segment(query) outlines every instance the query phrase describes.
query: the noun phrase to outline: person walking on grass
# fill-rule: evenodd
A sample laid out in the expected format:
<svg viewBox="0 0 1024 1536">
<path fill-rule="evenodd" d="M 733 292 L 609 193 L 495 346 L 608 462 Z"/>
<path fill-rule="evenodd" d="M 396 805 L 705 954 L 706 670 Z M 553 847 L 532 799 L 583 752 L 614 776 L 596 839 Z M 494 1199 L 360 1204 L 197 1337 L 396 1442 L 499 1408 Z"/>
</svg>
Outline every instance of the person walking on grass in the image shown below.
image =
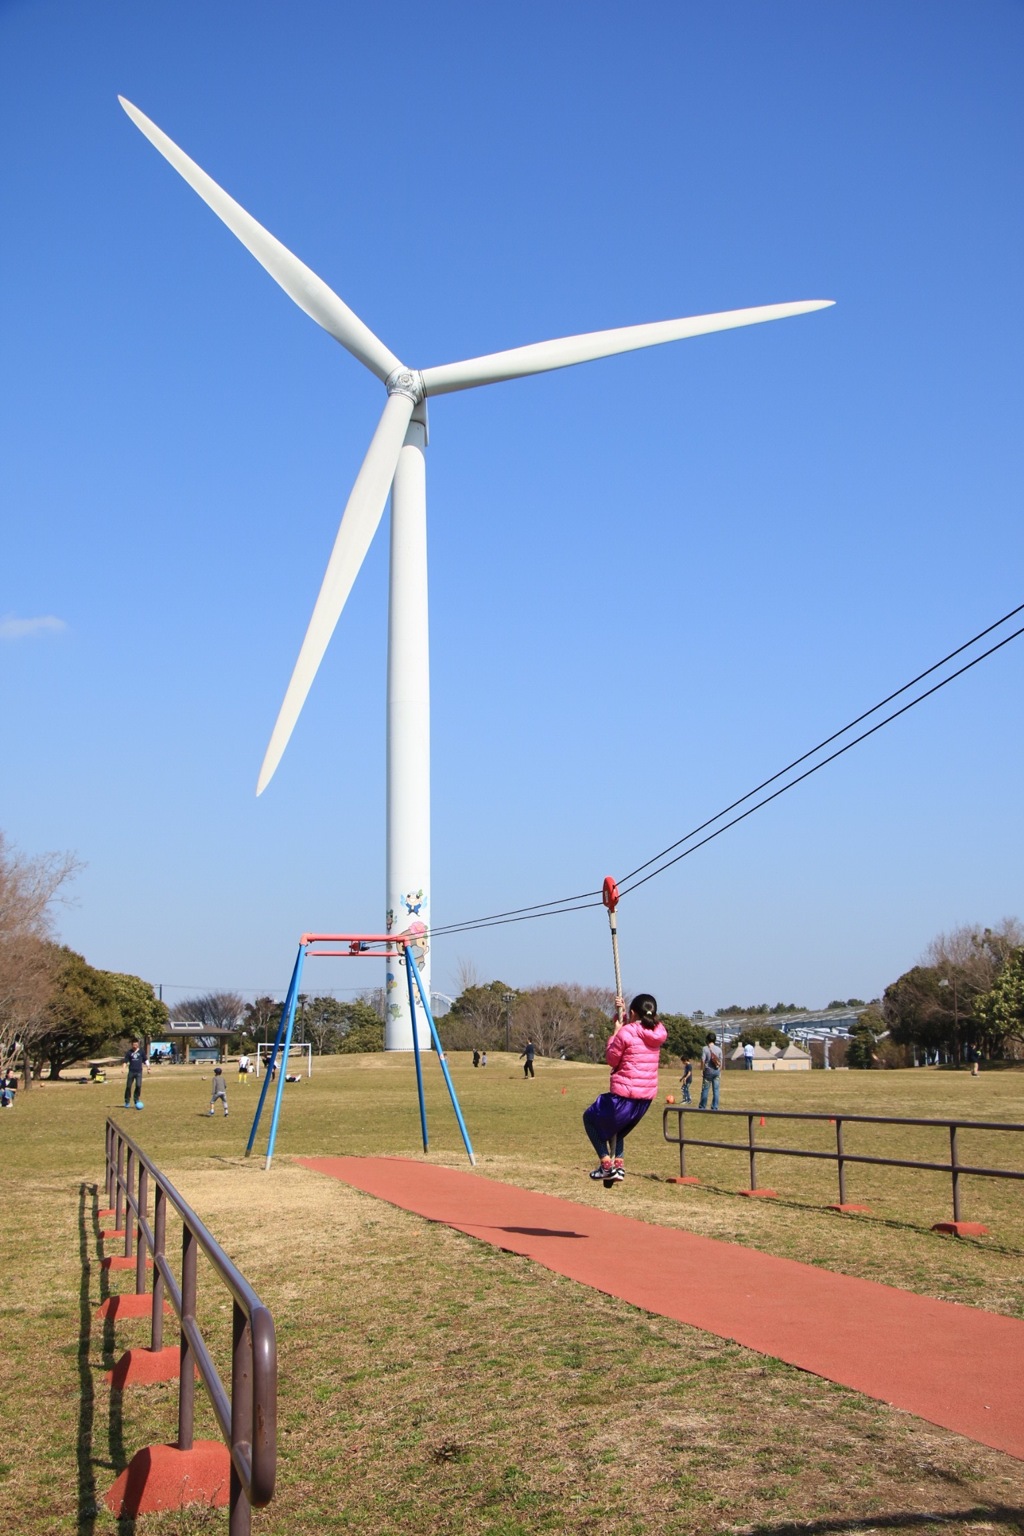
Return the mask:
<svg viewBox="0 0 1024 1536">
<path fill-rule="evenodd" d="M 680 1082 L 682 1093 L 682 1102 L 687 1105 L 692 1103 L 691 1088 L 693 1077 L 692 1060 L 685 1058 L 682 1063 L 683 1068 Z"/>
<path fill-rule="evenodd" d="M 719 1108 L 720 1075 L 722 1067 L 722 1052 L 716 1041 L 716 1035 L 710 1031 L 706 1037 L 706 1042 L 701 1054 L 702 1084 L 699 1109 L 703 1110 L 707 1108 L 709 1093 L 712 1099 L 711 1109 L 716 1112 Z"/>
<path fill-rule="evenodd" d="M 520 1055 L 520 1059 L 525 1058 L 524 1065 L 524 1078 L 535 1078 L 534 1064 L 534 1060 L 536 1052 L 536 1048 L 532 1039 L 528 1039 L 524 1050 Z"/>
<path fill-rule="evenodd" d="M 133 1039 L 123 1059 L 127 1069 L 127 1074 L 124 1097 L 124 1107 L 128 1109 L 134 1094 L 134 1106 L 136 1110 L 141 1110 L 145 1107 L 142 1098 L 142 1076 L 145 1059 L 139 1039 Z"/>
<path fill-rule="evenodd" d="M 640 994 L 632 1000 L 627 1018 L 623 1018 L 624 1004 L 619 1000 L 615 1026 L 606 1044 L 606 1061 L 611 1069 L 610 1091 L 599 1096 L 583 1115 L 584 1129 L 599 1158 L 599 1164 L 589 1175 L 609 1188 L 624 1179 L 624 1139 L 641 1120 L 658 1092 L 658 1071 L 661 1049 L 667 1038 L 667 1031 L 657 1016 L 657 1002 L 651 994 Z"/>
<path fill-rule="evenodd" d="M 226 1083 L 222 1068 L 219 1064 L 214 1068 L 213 1085 L 209 1111 L 210 1116 L 214 1115 L 216 1102 L 218 1098 L 222 1100 L 224 1117 L 228 1116 L 228 1107 Z"/>
</svg>

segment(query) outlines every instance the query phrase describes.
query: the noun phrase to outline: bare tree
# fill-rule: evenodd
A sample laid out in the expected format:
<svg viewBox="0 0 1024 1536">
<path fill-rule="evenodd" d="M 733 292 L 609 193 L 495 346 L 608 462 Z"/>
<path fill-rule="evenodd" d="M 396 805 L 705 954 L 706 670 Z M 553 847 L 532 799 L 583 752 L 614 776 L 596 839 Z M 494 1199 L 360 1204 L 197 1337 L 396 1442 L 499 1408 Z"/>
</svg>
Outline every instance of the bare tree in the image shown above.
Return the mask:
<svg viewBox="0 0 1024 1536">
<path fill-rule="evenodd" d="M 244 1029 L 254 1042 L 266 1042 L 276 1031 L 284 1004 L 264 994 L 245 1006 Z"/>
<path fill-rule="evenodd" d="M 171 1009 L 170 1017 L 173 1022 L 193 1023 L 217 1029 L 225 1029 L 233 1032 L 239 1028 L 245 1012 L 244 1000 L 235 992 L 213 992 L 182 1000 Z"/>
<path fill-rule="evenodd" d="M 994 984 L 1012 952 L 1024 943 L 1024 925 L 1016 917 L 1005 917 L 996 928 L 983 928 L 978 925 L 962 925 L 938 936 L 928 945 L 922 962 L 939 972 L 946 979 L 958 979 L 973 993 L 988 991 Z"/>
<path fill-rule="evenodd" d="M 386 1021 L 386 1002 L 385 989 L 381 987 L 374 987 L 362 990 L 357 995 L 357 1001 L 363 1002 L 374 1011 L 378 1018 L 382 1021 Z"/>
<path fill-rule="evenodd" d="M 480 983 L 478 967 L 473 960 L 460 957 L 457 962 L 456 973 L 458 988 L 460 994 L 479 987 Z"/>
<path fill-rule="evenodd" d="M 514 1021 L 515 1036 L 520 1048 L 530 1037 L 541 1055 L 552 1057 L 563 1055 L 589 1055 L 589 1036 L 594 1033 L 599 1055 L 610 1028 L 610 1017 L 614 1008 L 614 994 L 606 989 L 573 983 L 530 988 L 517 997 Z"/>
<path fill-rule="evenodd" d="M 26 857 L 13 848 L 0 831 L 0 1068 L 9 1071 L 21 1055 L 25 1074 L 25 1087 L 30 1087 L 34 1045 L 46 1028 L 46 1009 L 53 986 L 53 953 L 48 944 L 53 931 L 52 906 L 62 889 L 82 866 L 71 853 Z"/>
</svg>

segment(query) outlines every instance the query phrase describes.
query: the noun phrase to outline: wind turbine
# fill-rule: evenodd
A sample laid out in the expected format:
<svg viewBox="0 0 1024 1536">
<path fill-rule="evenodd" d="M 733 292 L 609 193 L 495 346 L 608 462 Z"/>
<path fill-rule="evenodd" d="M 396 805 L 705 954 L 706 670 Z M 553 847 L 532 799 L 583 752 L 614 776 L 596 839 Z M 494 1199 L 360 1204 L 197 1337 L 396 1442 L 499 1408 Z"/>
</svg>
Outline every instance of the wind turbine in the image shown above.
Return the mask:
<svg viewBox="0 0 1024 1536">
<path fill-rule="evenodd" d="M 427 444 L 426 398 L 517 378 L 695 336 L 794 316 L 830 306 L 830 299 L 764 306 L 645 324 L 556 339 L 421 370 L 408 368 L 317 275 L 256 221 L 135 106 L 119 96 L 122 107 L 141 132 L 209 206 L 299 307 L 385 384 L 387 401 L 347 502 L 316 604 L 260 770 L 256 794 L 261 794 L 277 768 L 391 493 L 391 527 L 387 696 L 387 787 L 386 924 L 388 932 L 415 929 L 423 938 L 416 957 L 429 995 L 430 859 L 428 614 L 427 601 L 425 448 Z M 387 962 L 385 1047 L 400 1050 L 413 1048 L 406 979 L 395 972 L 405 961 Z"/>
</svg>

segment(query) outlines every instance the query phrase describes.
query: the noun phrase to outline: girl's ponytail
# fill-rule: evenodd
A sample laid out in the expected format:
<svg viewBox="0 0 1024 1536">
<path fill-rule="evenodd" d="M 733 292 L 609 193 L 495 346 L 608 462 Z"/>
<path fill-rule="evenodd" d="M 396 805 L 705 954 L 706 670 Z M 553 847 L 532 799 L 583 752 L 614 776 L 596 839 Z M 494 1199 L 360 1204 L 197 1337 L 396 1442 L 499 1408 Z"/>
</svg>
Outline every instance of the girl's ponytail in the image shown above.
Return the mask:
<svg viewBox="0 0 1024 1536">
<path fill-rule="evenodd" d="M 643 993 L 636 996 L 631 1002 L 630 1009 L 645 1027 L 652 1027 L 657 1021 L 657 1006 L 656 999 L 650 994 Z"/>
</svg>

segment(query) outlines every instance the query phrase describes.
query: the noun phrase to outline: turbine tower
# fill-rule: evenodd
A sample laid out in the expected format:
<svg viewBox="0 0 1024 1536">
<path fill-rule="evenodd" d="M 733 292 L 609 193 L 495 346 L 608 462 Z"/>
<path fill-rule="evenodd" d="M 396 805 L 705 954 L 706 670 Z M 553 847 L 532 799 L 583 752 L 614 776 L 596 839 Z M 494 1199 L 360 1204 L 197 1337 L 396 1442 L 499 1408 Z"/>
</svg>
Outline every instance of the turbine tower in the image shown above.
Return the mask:
<svg viewBox="0 0 1024 1536">
<path fill-rule="evenodd" d="M 828 307 L 830 299 L 794 302 L 651 323 L 557 339 L 421 370 L 408 368 L 317 275 L 256 221 L 136 107 L 120 96 L 121 105 L 142 133 L 207 204 L 301 309 L 385 384 L 387 401 L 347 502 L 313 613 L 260 770 L 256 794 L 261 794 L 277 768 L 356 577 L 391 496 L 391 526 L 387 690 L 387 788 L 386 931 L 414 931 L 422 938 L 414 954 L 429 996 L 430 865 L 429 706 L 425 448 L 427 443 L 426 399 L 708 333 L 789 317 Z M 413 1027 L 402 960 L 387 961 L 385 1045 L 389 1050 L 411 1050 Z M 424 1025 L 418 1042 L 428 1048 L 429 1035 Z"/>
</svg>

